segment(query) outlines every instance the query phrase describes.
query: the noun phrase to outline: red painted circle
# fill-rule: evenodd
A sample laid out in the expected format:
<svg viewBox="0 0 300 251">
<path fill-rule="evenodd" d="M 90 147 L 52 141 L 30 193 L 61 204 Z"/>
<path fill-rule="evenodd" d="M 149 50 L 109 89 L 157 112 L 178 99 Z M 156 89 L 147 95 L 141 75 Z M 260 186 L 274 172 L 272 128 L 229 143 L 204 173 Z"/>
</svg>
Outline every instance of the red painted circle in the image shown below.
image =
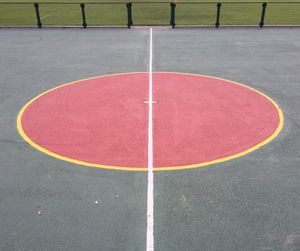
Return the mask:
<svg viewBox="0 0 300 251">
<path fill-rule="evenodd" d="M 148 104 L 146 103 L 148 96 L 148 73 L 135 73 L 100 77 L 80 81 L 54 89 L 40 96 L 28 105 L 22 114 L 21 123 L 24 132 L 30 140 L 42 148 L 64 157 L 84 162 L 102 165 L 129 167 L 147 167 L 148 115 Z M 279 126 L 280 118 L 277 109 L 269 99 L 261 94 L 244 86 L 228 81 L 205 76 L 171 73 L 153 73 L 153 119 L 154 167 L 184 166 L 194 164 L 198 164 L 223 158 L 240 153 L 262 142 L 271 136 Z"/>
</svg>

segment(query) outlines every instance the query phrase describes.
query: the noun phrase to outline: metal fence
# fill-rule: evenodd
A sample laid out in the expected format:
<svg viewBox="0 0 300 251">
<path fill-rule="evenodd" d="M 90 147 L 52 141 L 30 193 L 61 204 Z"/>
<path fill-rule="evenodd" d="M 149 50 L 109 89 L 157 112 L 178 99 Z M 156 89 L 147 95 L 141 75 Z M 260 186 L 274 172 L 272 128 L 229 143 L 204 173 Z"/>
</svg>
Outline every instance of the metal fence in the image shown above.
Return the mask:
<svg viewBox="0 0 300 251">
<path fill-rule="evenodd" d="M 300 2 L 239 2 L 235 1 L 229 2 L 184 2 L 155 2 L 151 1 L 137 2 L 133 1 L 128 3 L 120 2 L 87 2 L 83 3 L 67 2 L 49 2 L 35 3 L 25 2 L 21 3 L 17 2 L 0 2 L 0 25 L 4 25 L 1 22 L 1 11 L 6 5 L 12 8 L 5 8 L 5 13 L 6 17 L 5 24 L 19 25 L 26 24 L 27 17 L 32 23 L 33 17 L 38 28 L 44 27 L 44 21 L 49 15 L 42 16 L 41 12 L 51 11 L 54 23 L 58 25 L 79 25 L 84 28 L 95 25 L 125 25 L 129 28 L 133 25 L 171 25 L 173 29 L 178 22 L 183 25 L 192 24 L 203 24 L 214 25 L 217 29 L 223 24 L 255 24 L 260 27 L 265 26 L 265 17 L 269 10 L 271 16 L 273 7 L 274 16 L 275 24 L 282 24 L 280 22 L 276 23 L 277 13 L 285 12 L 281 6 L 290 6 L 290 11 L 294 11 L 294 16 L 299 18 L 298 20 L 293 21 L 293 24 L 300 24 L 300 6 Z M 14 18 L 19 18 L 19 22 L 11 21 Z M 154 22 L 149 21 L 155 15 Z M 102 21 L 99 21 L 98 17 L 102 17 Z M 45 22 L 46 26 L 52 24 Z M 224 22 L 222 19 L 224 14 Z M 284 14 L 289 16 L 289 13 Z M 231 20 L 230 22 L 225 20 Z"/>
</svg>

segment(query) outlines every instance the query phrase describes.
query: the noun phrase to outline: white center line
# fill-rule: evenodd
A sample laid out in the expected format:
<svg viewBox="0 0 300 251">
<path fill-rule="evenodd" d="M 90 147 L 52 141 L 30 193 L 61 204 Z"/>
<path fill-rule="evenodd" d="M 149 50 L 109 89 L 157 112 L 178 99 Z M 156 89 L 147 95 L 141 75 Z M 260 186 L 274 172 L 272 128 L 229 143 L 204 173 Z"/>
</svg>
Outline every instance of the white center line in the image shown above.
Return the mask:
<svg viewBox="0 0 300 251">
<path fill-rule="evenodd" d="M 149 73 L 149 100 L 148 105 L 149 103 L 148 118 L 148 173 L 147 196 L 147 236 L 146 251 L 154 251 L 154 235 L 153 231 L 154 227 L 154 218 L 153 214 L 154 209 L 153 186 L 153 111 L 153 107 L 152 84 L 152 28 L 150 28 L 150 38 Z"/>
</svg>

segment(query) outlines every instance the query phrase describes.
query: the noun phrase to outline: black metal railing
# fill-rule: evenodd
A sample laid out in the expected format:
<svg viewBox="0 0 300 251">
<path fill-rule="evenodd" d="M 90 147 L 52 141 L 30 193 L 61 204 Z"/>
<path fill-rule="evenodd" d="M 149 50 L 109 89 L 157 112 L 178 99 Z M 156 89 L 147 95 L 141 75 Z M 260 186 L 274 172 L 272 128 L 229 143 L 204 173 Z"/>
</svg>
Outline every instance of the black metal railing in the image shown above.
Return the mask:
<svg viewBox="0 0 300 251">
<path fill-rule="evenodd" d="M 135 7 L 142 4 L 144 5 L 151 4 L 151 6 L 162 4 L 169 9 L 169 23 L 172 28 L 175 28 L 177 19 L 175 10 L 180 10 L 183 6 L 192 5 L 196 5 L 200 6 L 207 5 L 215 6 L 215 14 L 210 14 L 210 16 L 214 15 L 215 20 L 214 25 L 217 29 L 221 26 L 222 20 L 222 12 L 223 6 L 228 5 L 254 4 L 261 6 L 258 14 L 257 12 L 257 26 L 264 27 L 265 23 L 265 19 L 267 11 L 269 5 L 273 5 L 286 4 L 291 5 L 293 4 L 298 5 L 299 11 L 299 25 L 300 23 L 300 2 L 239 2 L 235 1 L 229 2 L 219 2 L 215 3 L 209 2 L 190 2 L 186 1 L 175 3 L 177 2 L 159 2 L 145 1 L 143 2 L 133 1 L 128 3 L 120 2 L 87 2 L 83 3 L 65 2 L 47 2 L 35 3 L 25 2 L 21 3 L 15 2 L 0 2 L 0 11 L 3 5 L 29 5 L 33 6 L 34 14 L 35 12 L 36 25 L 39 29 L 43 27 L 43 21 L 40 13 L 44 6 L 49 5 L 61 6 L 62 5 L 73 5 L 80 14 L 81 12 L 81 25 L 83 28 L 87 28 L 89 24 L 88 15 L 86 11 L 86 6 L 96 5 L 100 6 L 105 5 L 117 5 L 122 6 L 121 12 L 126 16 L 127 20 L 127 26 L 129 29 L 133 25 L 139 25 L 139 23 L 135 23 L 134 17 L 135 13 Z M 126 20 L 122 20 L 122 23 L 125 25 Z M 167 25 L 168 23 L 162 23 L 159 25 Z M 186 16 L 190 15 L 187 12 Z M 108 23 L 109 26 L 113 23 Z M 61 24 L 63 26 L 63 20 Z M 1 20 L 0 25 L 1 27 Z"/>
</svg>

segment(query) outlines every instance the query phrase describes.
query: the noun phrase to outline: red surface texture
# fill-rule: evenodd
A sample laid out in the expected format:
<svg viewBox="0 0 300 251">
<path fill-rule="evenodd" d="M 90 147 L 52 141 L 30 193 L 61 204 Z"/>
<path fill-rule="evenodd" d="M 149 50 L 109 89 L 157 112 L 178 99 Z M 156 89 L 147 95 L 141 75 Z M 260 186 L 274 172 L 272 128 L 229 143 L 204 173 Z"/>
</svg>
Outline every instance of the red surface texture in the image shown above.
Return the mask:
<svg viewBox="0 0 300 251">
<path fill-rule="evenodd" d="M 148 104 L 146 103 L 148 96 L 148 73 L 135 73 L 100 77 L 88 80 L 84 80 L 55 89 L 41 96 L 29 105 L 22 115 L 22 127 L 27 136 L 38 145 L 56 154 L 76 160 L 97 164 L 127 167 L 147 167 L 147 146 Z M 258 93 L 248 88 L 230 82 L 209 77 L 174 73 L 153 73 L 153 100 L 157 102 L 153 104 L 154 167 L 179 166 L 207 162 L 242 152 L 256 145 L 272 135 L 279 125 L 279 116 L 276 108 L 270 100 Z"/>
</svg>

